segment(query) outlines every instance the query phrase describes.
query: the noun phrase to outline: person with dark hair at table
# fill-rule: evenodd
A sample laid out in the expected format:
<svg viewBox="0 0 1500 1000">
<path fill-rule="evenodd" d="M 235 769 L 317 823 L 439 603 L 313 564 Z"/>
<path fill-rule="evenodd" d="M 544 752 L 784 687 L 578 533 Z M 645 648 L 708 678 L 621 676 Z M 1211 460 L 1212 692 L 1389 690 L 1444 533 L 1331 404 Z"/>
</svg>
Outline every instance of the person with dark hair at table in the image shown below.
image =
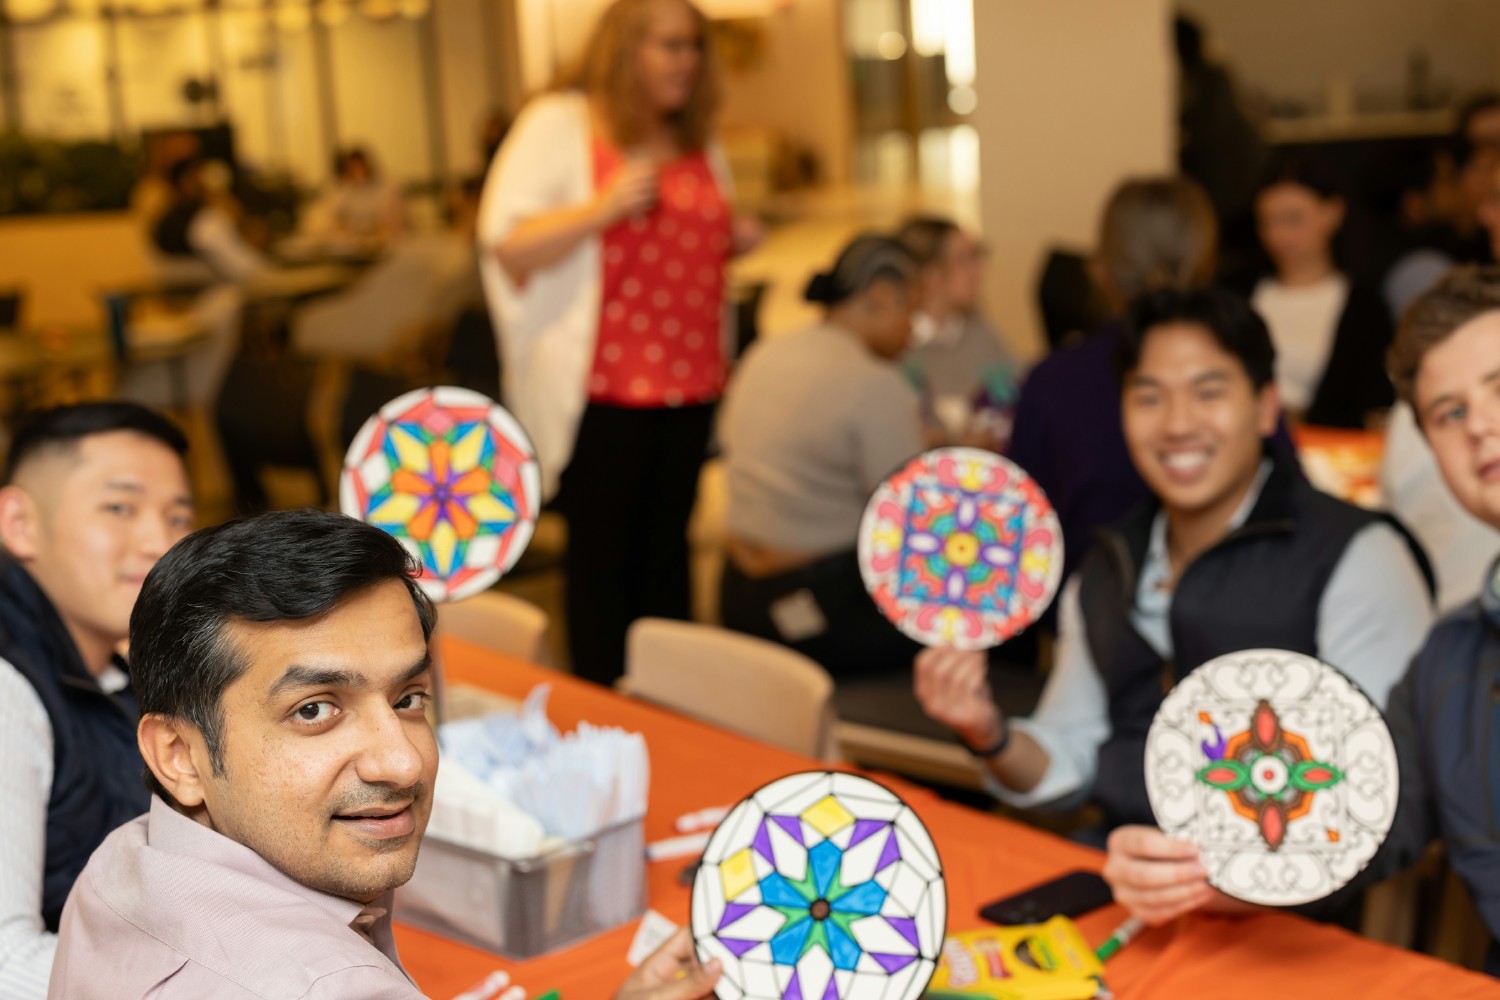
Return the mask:
<svg viewBox="0 0 1500 1000">
<path fill-rule="evenodd" d="M 173 543 L 192 529 L 193 505 L 182 457 L 188 444 L 180 431 L 163 417 L 134 404 L 102 401 L 39 412 L 18 430 L 9 447 L 0 507 L 0 728 L 0 846 L 0 997 L 28 1000 L 45 996 L 63 904 L 87 858 L 113 828 L 144 811 L 148 804 L 134 735 L 138 709 L 118 646 L 126 638 L 131 610 L 146 574 Z"/>
<path fill-rule="evenodd" d="M 419 567 L 395 538 L 358 520 L 315 509 L 272 513 L 199 531 L 172 548 L 148 577 L 131 619 L 132 668 L 141 707 L 137 736 L 153 795 L 148 813 L 115 830 L 91 858 L 68 901 L 61 926 L 51 996 L 71 1000 L 231 1000 L 290 997 L 314 1000 L 414 1000 L 422 995 L 400 966 L 391 929 L 391 892 L 411 878 L 430 811 L 438 761 L 436 739 L 425 712 L 430 693 L 433 607 L 415 582 Z M 617 1000 L 699 1000 L 711 991 L 718 967 L 699 967 L 684 932 L 628 978 Z"/>
<path fill-rule="evenodd" d="M 1064 536 L 1065 575 L 1070 577 L 1094 541 L 1096 529 L 1113 521 L 1147 497 L 1148 490 L 1131 462 L 1121 428 L 1119 387 L 1111 366 L 1120 336 L 1120 319 L 1131 299 L 1156 288 L 1198 288 L 1212 279 L 1218 231 L 1212 207 L 1200 186 L 1186 178 L 1152 177 L 1125 180 L 1112 193 L 1102 214 L 1098 242 L 1090 263 L 1092 279 L 1113 318 L 1075 344 L 1054 351 L 1034 367 L 1021 388 L 1008 456 L 1034 477 L 1056 509 Z"/>
<path fill-rule="evenodd" d="M 1339 269 L 1334 258 L 1334 239 L 1342 226 L 1346 211 L 1338 180 L 1326 165 L 1310 157 L 1285 155 L 1272 162 L 1260 186 L 1255 203 L 1258 232 L 1274 271 L 1254 285 L 1251 301 L 1268 325 L 1278 356 L 1277 386 L 1286 410 L 1311 424 L 1364 429 L 1371 418 L 1389 408 L 1395 397 L 1381 360 L 1393 334 L 1390 317 L 1378 292 L 1357 283 Z"/>
<path fill-rule="evenodd" d="M 328 240 L 345 240 L 371 246 L 383 245 L 402 235 L 407 227 L 405 204 L 398 188 L 380 177 L 371 154 L 366 148 L 356 145 L 337 151 L 333 163 L 333 179 L 327 190 L 310 205 L 303 231 L 310 236 Z"/>
<path fill-rule="evenodd" d="M 1092 801 L 1102 809 L 1110 856 L 1104 873 L 1120 902 L 1152 922 L 1216 898 L 1204 882 L 1174 894 L 1157 892 L 1160 873 L 1201 872 L 1193 845 L 1169 839 L 1155 827 L 1144 778 L 1144 736 L 1169 686 L 1215 656 L 1252 648 L 1280 648 L 1318 657 L 1344 670 L 1381 706 L 1431 621 L 1431 594 L 1418 548 L 1392 521 L 1316 491 L 1283 452 L 1265 444 L 1279 417 L 1273 346 L 1264 323 L 1240 297 L 1226 289 L 1151 292 L 1133 304 L 1122 327 L 1117 358 L 1124 428 L 1131 458 L 1153 493 L 1149 500 L 1108 528 L 1062 594 L 1056 662 L 1036 711 L 1029 720 L 1006 720 L 990 696 L 982 656 L 950 649 L 928 649 L 916 659 L 916 695 L 929 715 L 953 729 L 982 761 L 988 786 L 1003 801 L 1024 807 Z"/>
<path fill-rule="evenodd" d="M 274 270 L 274 265 L 242 237 L 233 215 L 209 195 L 203 179 L 203 161 L 194 157 L 174 163 L 167 173 L 172 193 L 171 203 L 153 225 L 151 236 L 154 249 L 162 256 L 167 278 L 192 276 L 190 269 L 204 282 L 219 280 L 242 284 Z"/>
<path fill-rule="evenodd" d="M 883 618 L 862 585 L 855 544 L 864 507 L 878 484 L 924 448 L 918 398 L 896 363 L 908 343 L 917 284 L 916 262 L 897 241 L 868 233 L 849 242 L 830 269 L 812 278 L 805 298 L 825 308 L 825 318 L 816 325 L 753 345 L 731 380 L 719 425 L 727 481 L 726 558 L 721 593 L 721 614 L 724 626 L 788 645 L 817 661 L 835 675 L 868 675 L 905 669 L 917 647 Z"/>
</svg>

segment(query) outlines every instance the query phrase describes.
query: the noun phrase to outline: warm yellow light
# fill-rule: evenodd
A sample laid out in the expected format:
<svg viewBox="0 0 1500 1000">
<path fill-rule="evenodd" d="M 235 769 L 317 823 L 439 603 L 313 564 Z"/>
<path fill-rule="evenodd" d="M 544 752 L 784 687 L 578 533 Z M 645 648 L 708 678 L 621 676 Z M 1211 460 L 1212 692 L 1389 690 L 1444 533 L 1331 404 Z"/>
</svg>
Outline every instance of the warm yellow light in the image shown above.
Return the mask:
<svg viewBox="0 0 1500 1000">
<path fill-rule="evenodd" d="M 55 0 L 6 0 L 6 12 L 12 20 L 20 22 L 37 21 L 54 13 L 56 5 Z"/>
<path fill-rule="evenodd" d="M 907 42 L 903 35 L 895 31 L 886 31 L 880 35 L 877 41 L 877 51 L 881 58 L 892 61 L 900 59 L 905 53 L 907 49 Z"/>
<path fill-rule="evenodd" d="M 399 12 L 405 17 L 414 20 L 424 17 L 429 12 L 429 0 L 397 0 Z"/>
<path fill-rule="evenodd" d="M 279 30 L 286 32 L 299 32 L 307 29 L 311 22 L 311 11 L 302 0 L 279 0 L 274 16 L 276 25 Z"/>
<path fill-rule="evenodd" d="M 373 20 L 384 20 L 389 19 L 397 15 L 397 9 L 395 0 L 363 0 L 360 6 L 360 11 L 363 16 Z"/>
<path fill-rule="evenodd" d="M 341 25 L 349 19 L 350 10 L 345 0 L 319 0 L 315 12 L 318 19 L 324 26 L 332 28 Z"/>
</svg>

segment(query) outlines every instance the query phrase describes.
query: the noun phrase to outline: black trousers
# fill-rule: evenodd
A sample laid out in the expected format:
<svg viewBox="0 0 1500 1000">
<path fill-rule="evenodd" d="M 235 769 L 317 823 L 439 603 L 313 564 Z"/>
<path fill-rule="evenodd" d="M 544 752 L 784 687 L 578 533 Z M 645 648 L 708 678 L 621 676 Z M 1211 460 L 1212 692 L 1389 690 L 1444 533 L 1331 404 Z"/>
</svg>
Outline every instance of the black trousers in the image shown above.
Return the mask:
<svg viewBox="0 0 1500 1000">
<path fill-rule="evenodd" d="M 561 476 L 558 505 L 567 519 L 569 535 L 565 559 L 567 631 L 574 674 L 607 685 L 624 674 L 625 632 L 632 621 L 644 616 L 689 619 L 691 608 L 687 531 L 714 416 L 714 405 L 638 409 L 590 404 L 583 415 L 572 460 Z"/>
<path fill-rule="evenodd" d="M 835 677 L 873 676 L 910 670 L 921 645 L 904 635 L 882 615 L 862 583 L 854 551 L 832 555 L 808 566 L 763 578 L 746 577 L 731 561 L 726 561 L 721 590 L 721 614 L 724 626 L 786 645 L 817 661 Z M 796 632 L 786 635 L 777 621 L 777 607 L 792 607 Z M 820 624 L 822 628 L 814 634 L 803 634 Z"/>
</svg>

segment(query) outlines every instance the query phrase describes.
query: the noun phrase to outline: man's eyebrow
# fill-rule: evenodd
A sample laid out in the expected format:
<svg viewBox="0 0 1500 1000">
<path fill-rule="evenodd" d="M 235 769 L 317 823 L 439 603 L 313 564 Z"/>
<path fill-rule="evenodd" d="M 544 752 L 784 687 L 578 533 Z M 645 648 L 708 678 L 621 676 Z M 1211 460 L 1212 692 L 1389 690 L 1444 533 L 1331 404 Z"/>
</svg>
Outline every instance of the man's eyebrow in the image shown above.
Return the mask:
<svg viewBox="0 0 1500 1000">
<path fill-rule="evenodd" d="M 287 668 L 272 686 L 267 695 L 267 700 L 272 700 L 285 691 L 293 689 L 319 687 L 347 689 L 369 685 L 369 679 L 359 671 L 345 669 L 312 667 L 295 664 Z M 396 681 L 396 685 L 403 685 L 431 669 L 432 660 L 430 651 L 426 651 L 422 658 L 406 669 Z"/>
<path fill-rule="evenodd" d="M 116 479 L 107 481 L 104 485 L 104 489 L 138 495 L 143 495 L 147 492 L 145 487 L 137 481 Z M 194 502 L 191 496 L 187 494 L 181 494 L 172 498 L 171 503 L 184 506 L 194 506 Z"/>
<path fill-rule="evenodd" d="M 398 683 L 404 685 L 424 673 L 430 670 L 432 666 L 432 658 L 430 649 L 425 651 L 423 657 L 409 668 L 399 679 Z"/>
<path fill-rule="evenodd" d="M 1199 374 L 1190 381 L 1195 385 L 1199 385 L 1211 382 L 1225 381 L 1230 379 L 1230 373 L 1222 370 L 1213 370 Z"/>
<path fill-rule="evenodd" d="M 1451 391 L 1440 394 L 1422 407 L 1420 413 L 1430 416 L 1435 410 L 1460 400 L 1460 393 Z M 1500 381 L 1500 367 L 1487 373 L 1482 377 L 1481 382 L 1487 384 Z"/>
</svg>

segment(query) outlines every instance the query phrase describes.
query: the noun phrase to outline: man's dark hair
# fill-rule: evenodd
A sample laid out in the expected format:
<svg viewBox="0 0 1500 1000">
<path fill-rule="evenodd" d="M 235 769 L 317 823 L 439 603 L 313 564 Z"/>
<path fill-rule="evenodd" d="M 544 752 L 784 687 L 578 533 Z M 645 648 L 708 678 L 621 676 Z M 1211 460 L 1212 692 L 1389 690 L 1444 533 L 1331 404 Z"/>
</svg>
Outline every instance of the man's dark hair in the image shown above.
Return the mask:
<svg viewBox="0 0 1500 1000">
<path fill-rule="evenodd" d="M 1191 324 L 1206 328 L 1223 349 L 1237 358 L 1257 391 L 1273 380 L 1274 374 L 1275 348 L 1265 322 L 1241 296 L 1227 289 L 1212 287 L 1187 290 L 1163 289 L 1147 293 L 1136 299 L 1128 309 L 1115 357 L 1116 373 L 1121 382 L 1138 366 L 1147 336 L 1157 327 L 1170 324 Z"/>
<path fill-rule="evenodd" d="M 165 445 L 181 456 L 187 452 L 188 442 L 182 431 L 168 419 L 154 411 L 134 403 L 119 401 L 102 401 L 56 407 L 35 413 L 23 423 L 11 441 L 7 454 L 5 468 L 5 483 L 11 483 L 18 469 L 27 461 L 46 452 L 76 449 L 83 439 L 94 435 L 120 431 L 130 431 L 153 439 Z"/>
<path fill-rule="evenodd" d="M 149 573 L 133 609 L 130 625 L 130 676 L 142 715 L 155 713 L 190 723 L 201 732 L 215 773 L 223 773 L 223 692 L 249 667 L 244 654 L 225 630 L 230 622 L 272 623 L 308 621 L 327 614 L 360 591 L 390 580 L 401 580 L 408 589 L 426 640 L 430 638 L 435 618 L 433 606 L 415 582 L 420 567 L 395 538 L 377 528 L 341 514 L 309 509 L 272 512 L 200 530 L 174 545 Z M 171 801 L 148 767 L 144 776 L 151 790 Z"/>
</svg>

